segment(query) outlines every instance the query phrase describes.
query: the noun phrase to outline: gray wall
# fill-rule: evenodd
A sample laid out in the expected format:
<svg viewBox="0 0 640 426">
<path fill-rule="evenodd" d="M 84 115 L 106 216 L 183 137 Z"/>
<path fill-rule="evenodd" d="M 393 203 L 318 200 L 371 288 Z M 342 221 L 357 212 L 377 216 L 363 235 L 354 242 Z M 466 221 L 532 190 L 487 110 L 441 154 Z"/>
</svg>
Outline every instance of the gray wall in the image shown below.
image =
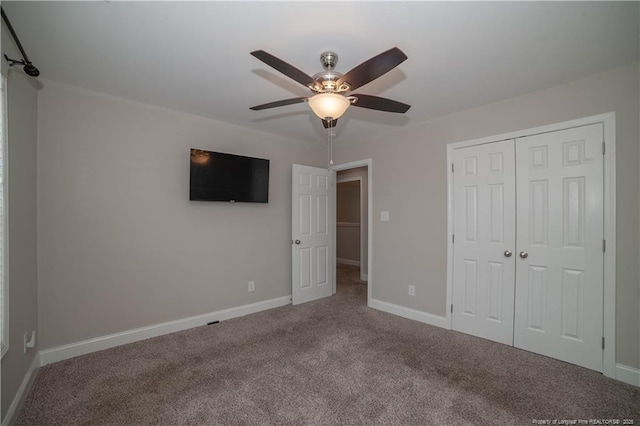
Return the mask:
<svg viewBox="0 0 640 426">
<path fill-rule="evenodd" d="M 349 181 L 347 182 L 338 182 L 337 185 L 336 198 L 337 222 L 360 223 L 360 181 Z M 337 180 L 339 181 L 341 177 L 339 172 L 337 175 Z"/>
<path fill-rule="evenodd" d="M 7 99 L 8 129 L 8 227 L 9 315 L 9 349 L 1 362 L 1 402 L 3 419 L 35 357 L 38 347 L 23 353 L 23 336 L 25 332 L 38 329 L 37 297 L 37 266 L 36 203 L 37 90 L 32 85 L 35 81 L 18 71 L 11 71 L 8 75 Z"/>
<path fill-rule="evenodd" d="M 351 181 L 349 182 L 337 183 L 336 188 L 336 250 L 336 257 L 340 259 L 360 262 L 361 241 L 360 234 L 360 181 Z"/>
<path fill-rule="evenodd" d="M 44 80 L 39 96 L 38 145 L 39 304 L 41 348 L 45 349 L 112 333 L 284 296 L 291 294 L 291 163 L 323 166 L 326 154 L 325 145 L 312 146 L 212 120 L 128 101 Z M 205 202 L 189 202 L 189 151 L 192 147 L 270 159 L 270 191 L 268 204 Z M 247 292 L 247 283 L 255 280 L 255 292 Z"/>
<path fill-rule="evenodd" d="M 374 267 L 373 298 L 425 312 L 444 316 L 446 307 L 447 187 L 446 147 L 448 143 L 473 139 L 614 111 L 616 112 L 617 166 L 617 362 L 640 368 L 639 268 L 639 208 L 640 202 L 639 169 L 639 90 L 638 63 L 601 74 L 529 94 L 442 117 L 400 129 L 381 139 L 342 144 L 335 151 L 336 163 L 343 163 L 372 157 L 374 168 Z M 382 222 L 378 219 L 380 210 L 390 210 L 390 222 Z M 406 289 L 409 284 L 416 285 L 416 297 L 408 297 Z"/>
</svg>

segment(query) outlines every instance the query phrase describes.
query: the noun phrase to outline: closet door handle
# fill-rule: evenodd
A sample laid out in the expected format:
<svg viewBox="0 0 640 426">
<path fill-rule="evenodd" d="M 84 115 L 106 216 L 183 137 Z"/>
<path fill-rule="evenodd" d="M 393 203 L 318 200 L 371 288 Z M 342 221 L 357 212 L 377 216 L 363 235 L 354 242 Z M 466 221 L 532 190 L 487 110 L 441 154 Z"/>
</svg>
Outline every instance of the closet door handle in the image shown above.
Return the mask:
<svg viewBox="0 0 640 426">
<path fill-rule="evenodd" d="M 519 254 L 520 257 L 524 259 L 528 257 L 528 253 L 525 251 L 521 251 Z"/>
<path fill-rule="evenodd" d="M 506 257 L 510 257 L 512 256 L 512 252 L 509 250 L 505 250 L 504 252 L 504 256 Z"/>
</svg>

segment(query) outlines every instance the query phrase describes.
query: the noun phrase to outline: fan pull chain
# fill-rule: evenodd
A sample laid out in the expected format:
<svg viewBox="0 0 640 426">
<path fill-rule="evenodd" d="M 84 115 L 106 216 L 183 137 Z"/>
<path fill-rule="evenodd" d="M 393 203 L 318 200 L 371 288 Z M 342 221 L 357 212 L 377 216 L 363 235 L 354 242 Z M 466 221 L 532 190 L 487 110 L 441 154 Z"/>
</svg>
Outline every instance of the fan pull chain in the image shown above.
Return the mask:
<svg viewBox="0 0 640 426">
<path fill-rule="evenodd" d="M 332 136 L 333 138 L 332 129 L 332 121 L 329 117 L 328 121 L 329 125 L 327 129 L 328 131 L 328 161 L 329 159 L 328 166 L 328 170 L 332 170 L 331 169 L 333 165 L 332 152 Z"/>
</svg>

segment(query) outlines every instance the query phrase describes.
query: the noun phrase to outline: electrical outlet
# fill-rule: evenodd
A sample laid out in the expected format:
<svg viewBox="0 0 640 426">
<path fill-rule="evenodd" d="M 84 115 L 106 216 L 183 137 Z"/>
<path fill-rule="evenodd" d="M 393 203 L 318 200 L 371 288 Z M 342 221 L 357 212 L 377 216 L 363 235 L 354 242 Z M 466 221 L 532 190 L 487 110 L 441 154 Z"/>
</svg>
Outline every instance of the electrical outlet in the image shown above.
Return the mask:
<svg viewBox="0 0 640 426">
<path fill-rule="evenodd" d="M 253 281 L 249 281 L 248 284 L 248 290 L 249 292 L 253 292 L 255 289 L 255 282 Z"/>
<path fill-rule="evenodd" d="M 413 285 L 409 285 L 408 288 L 408 294 L 411 296 L 415 296 L 415 286 Z"/>
</svg>

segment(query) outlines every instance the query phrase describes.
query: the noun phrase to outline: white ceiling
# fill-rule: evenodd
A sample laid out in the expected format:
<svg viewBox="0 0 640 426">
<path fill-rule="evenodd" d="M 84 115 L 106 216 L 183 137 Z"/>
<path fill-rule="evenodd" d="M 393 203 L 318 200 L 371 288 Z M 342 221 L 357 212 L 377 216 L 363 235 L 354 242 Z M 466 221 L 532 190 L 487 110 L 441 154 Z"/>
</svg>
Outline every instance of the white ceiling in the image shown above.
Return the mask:
<svg viewBox="0 0 640 426">
<path fill-rule="evenodd" d="M 338 123 L 336 142 L 365 139 L 434 117 L 545 88 L 637 61 L 639 56 L 639 2 L 491 2 L 177 2 L 1 2 L 31 61 L 41 70 L 41 77 L 133 100 L 245 126 L 312 143 L 326 140 L 326 132 L 305 103 L 261 111 L 249 111 L 250 106 L 293 97 L 310 95 L 309 91 L 248 54 L 261 48 L 312 75 L 321 70 L 319 55 L 328 49 L 339 53 L 337 71 L 344 72 L 375 55 L 396 45 L 410 58 L 386 75 L 363 87 L 357 92 L 386 97 L 413 105 L 407 114 L 401 115 L 351 107 Z"/>
</svg>

